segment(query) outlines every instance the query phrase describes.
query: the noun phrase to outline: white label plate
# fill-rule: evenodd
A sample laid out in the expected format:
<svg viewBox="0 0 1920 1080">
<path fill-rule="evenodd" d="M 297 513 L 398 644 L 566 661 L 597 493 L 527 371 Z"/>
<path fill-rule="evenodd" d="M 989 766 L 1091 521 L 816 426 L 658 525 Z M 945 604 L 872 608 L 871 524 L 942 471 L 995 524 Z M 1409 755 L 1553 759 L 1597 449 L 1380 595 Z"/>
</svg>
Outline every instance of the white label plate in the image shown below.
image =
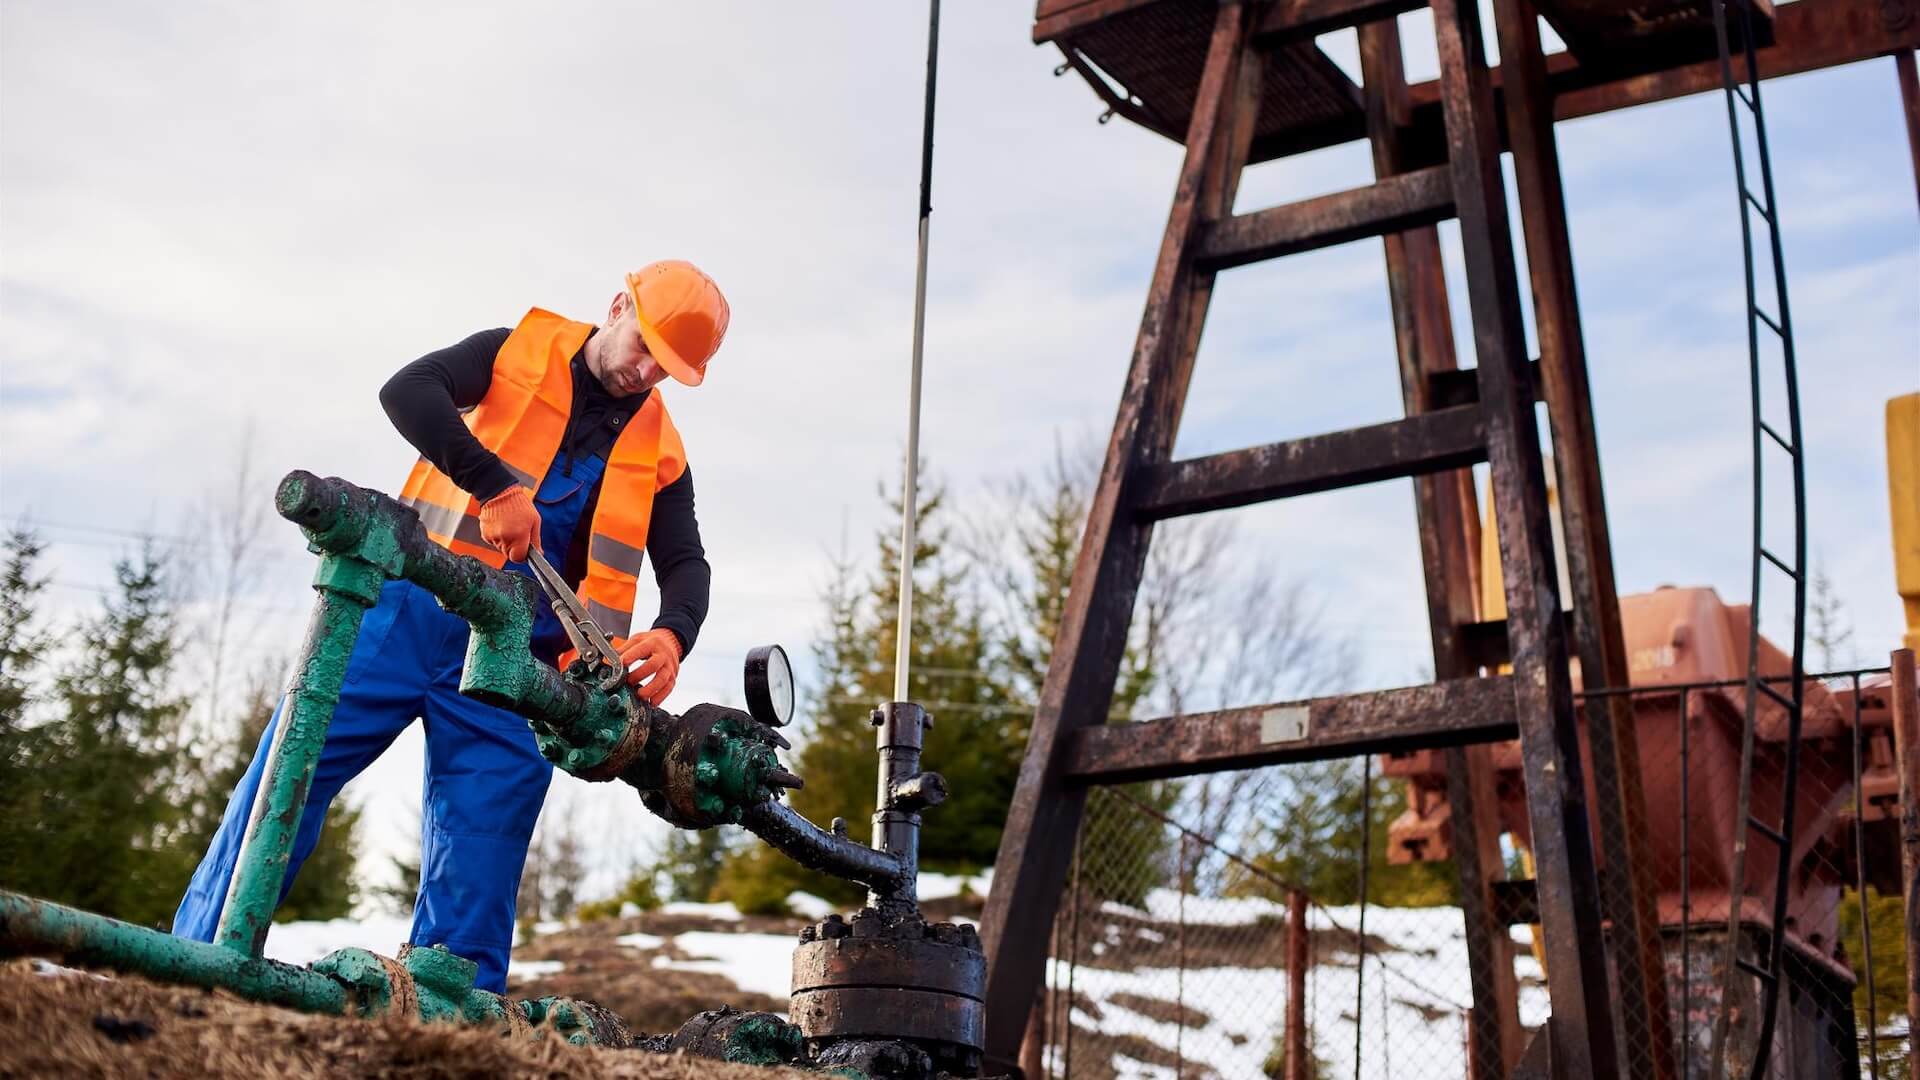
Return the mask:
<svg viewBox="0 0 1920 1080">
<path fill-rule="evenodd" d="M 1261 715 L 1260 730 L 1262 744 L 1293 742 L 1305 739 L 1309 732 L 1309 708 L 1303 705 L 1293 705 L 1269 709 Z"/>
</svg>

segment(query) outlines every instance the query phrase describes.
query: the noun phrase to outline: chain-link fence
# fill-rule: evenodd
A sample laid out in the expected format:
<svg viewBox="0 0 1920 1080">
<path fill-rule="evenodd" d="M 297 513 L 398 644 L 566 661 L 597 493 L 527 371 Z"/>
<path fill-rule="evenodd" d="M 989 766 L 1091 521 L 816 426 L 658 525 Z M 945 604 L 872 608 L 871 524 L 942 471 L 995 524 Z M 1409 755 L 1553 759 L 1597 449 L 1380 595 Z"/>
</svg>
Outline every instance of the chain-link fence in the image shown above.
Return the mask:
<svg viewBox="0 0 1920 1080">
<path fill-rule="evenodd" d="M 1807 676 L 1786 860 L 1786 902 L 1780 926 L 1782 981 L 1766 1075 L 1786 1079 L 1833 1077 L 1907 1080 L 1909 1041 L 1905 994 L 1905 933 L 1900 894 L 1898 802 L 1888 677 L 1880 669 Z M 1746 694 L 1743 681 L 1720 681 L 1637 688 L 1618 695 L 1588 695 L 1584 708 L 1597 712 L 1603 698 L 1617 696 L 1630 702 L 1649 822 L 1638 850 L 1656 905 L 1672 1030 L 1672 1074 L 1692 1080 L 1710 1076 L 1715 1023 L 1725 1015 L 1727 1076 L 1749 1076 L 1761 1025 L 1764 984 L 1739 968 L 1726 972 L 1730 931 L 1735 956 L 1764 968 L 1775 927 L 1774 902 L 1783 849 L 1754 828 L 1746 829 L 1745 885 L 1736 919 L 1730 919 L 1735 840 L 1739 837 L 1740 752 Z M 1787 813 L 1787 713 L 1763 694 L 1756 709 L 1750 813 L 1766 827 L 1779 827 Z M 1626 1042 L 1624 1060 L 1635 1076 L 1655 1076 L 1648 1051 Z M 1624 882 L 1602 866 L 1603 889 Z M 1789 679 L 1768 680 L 1784 694 Z M 1619 825 L 1602 815 L 1601 830 Z"/>
<path fill-rule="evenodd" d="M 1069 1078 L 1174 1077 L 1467 1078 L 1470 1011 L 1475 995 L 1448 829 L 1442 754 L 1432 752 L 1296 765 L 1091 790 L 1068 883 L 1054 929 L 1046 991 L 1033 1025 L 1042 1076 Z M 1784 937 L 1783 982 L 1769 1077 L 1909 1080 L 1897 794 L 1887 678 L 1877 671 L 1811 677 L 1803 723 Z M 1651 892 L 1665 979 L 1669 1053 L 1654 1054 L 1643 1028 L 1619 1032 L 1624 1075 L 1708 1078 L 1712 1028 L 1724 1005 L 1732 1005 L 1727 1076 L 1746 1077 L 1759 1024 L 1760 986 L 1750 975 L 1723 976 L 1745 692 L 1741 683 L 1697 683 L 1624 692 L 1649 820 L 1636 848 Z M 1522 1047 L 1550 1013 L 1537 927 L 1512 925 L 1495 962 L 1511 965 Z M 1517 744 L 1493 747 L 1507 879 L 1532 877 Z M 1744 958 L 1765 962 L 1775 867 L 1762 843 L 1753 842 L 1736 946 Z M 1778 822 L 1783 808 L 1784 717 L 1760 712 L 1752 805 L 1760 819 Z M 1602 865 L 1603 892 L 1625 882 Z"/>
<path fill-rule="evenodd" d="M 1041 1006 L 1042 1074 L 1051 1077 L 1457 1077 L 1466 1075 L 1467 1013 L 1474 996 L 1451 874 L 1442 866 L 1393 867 L 1385 858 L 1386 825 L 1397 813 L 1398 785 L 1372 773 L 1370 761 L 1351 759 L 1092 791 L 1054 935 L 1047 991 Z M 1545 1015 L 1545 995 L 1534 979 L 1523 988 L 1523 1004 L 1534 1025 Z"/>
</svg>

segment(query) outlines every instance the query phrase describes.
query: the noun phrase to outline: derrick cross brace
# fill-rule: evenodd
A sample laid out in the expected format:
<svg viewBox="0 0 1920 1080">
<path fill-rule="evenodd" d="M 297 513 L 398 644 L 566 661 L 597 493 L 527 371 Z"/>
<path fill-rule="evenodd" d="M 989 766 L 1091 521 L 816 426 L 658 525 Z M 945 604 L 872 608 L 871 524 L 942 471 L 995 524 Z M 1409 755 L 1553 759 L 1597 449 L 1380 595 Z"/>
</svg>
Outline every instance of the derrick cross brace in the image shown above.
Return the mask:
<svg viewBox="0 0 1920 1080">
<path fill-rule="evenodd" d="M 1596 866 L 1584 789 L 1534 405 L 1540 382 L 1527 358 L 1498 151 L 1499 125 L 1475 7 L 1449 0 L 1432 3 L 1440 53 L 1439 93 L 1448 153 L 1444 164 L 1402 173 L 1391 146 L 1376 145 L 1377 184 L 1252 213 L 1231 212 L 1257 113 L 1264 57 L 1252 39 L 1272 8 L 1230 0 L 1219 7 L 1185 143 L 1187 149 L 1114 428 L 1008 822 L 982 926 L 989 956 L 987 1058 L 1013 1061 L 1042 975 L 1047 940 L 1090 784 L 1391 750 L 1456 747 L 1520 736 L 1547 954 L 1556 1065 L 1570 1077 L 1618 1075 Z M 1262 745 L 1243 721 L 1253 710 L 1095 728 L 1086 718 L 1106 716 L 1155 520 L 1397 477 L 1415 477 L 1439 682 L 1432 686 L 1304 702 L 1308 734 L 1291 748 Z M 1386 236 L 1408 416 L 1399 421 L 1179 462 L 1169 460 L 1215 275 L 1221 269 L 1373 235 Z M 1491 815 L 1491 776 L 1482 752 L 1453 753 L 1449 770 L 1474 980 L 1475 1076 L 1504 1075 L 1517 1058 L 1510 966 L 1486 892 L 1498 865 Z M 1491 471 L 1507 613 L 1501 633 L 1512 676 L 1470 677 L 1488 659 L 1473 647 L 1471 604 L 1472 490 L 1464 467 L 1485 460 Z M 1478 362 L 1474 401 L 1447 405 L 1431 399 L 1436 374 L 1454 366 L 1432 222 L 1459 218 Z M 1362 51 L 1383 81 L 1399 72 L 1390 26 L 1369 28 Z M 1378 140 L 1394 125 L 1392 90 L 1369 97 L 1369 123 Z M 1591 564 L 1578 594 L 1612 593 L 1610 575 L 1595 581 Z M 1562 403 L 1585 410 L 1584 367 Z M 1535 185 L 1558 199 L 1557 173 Z M 1604 531 L 1604 511 L 1586 520 Z M 1637 926 L 1628 947 L 1645 943 Z"/>
</svg>

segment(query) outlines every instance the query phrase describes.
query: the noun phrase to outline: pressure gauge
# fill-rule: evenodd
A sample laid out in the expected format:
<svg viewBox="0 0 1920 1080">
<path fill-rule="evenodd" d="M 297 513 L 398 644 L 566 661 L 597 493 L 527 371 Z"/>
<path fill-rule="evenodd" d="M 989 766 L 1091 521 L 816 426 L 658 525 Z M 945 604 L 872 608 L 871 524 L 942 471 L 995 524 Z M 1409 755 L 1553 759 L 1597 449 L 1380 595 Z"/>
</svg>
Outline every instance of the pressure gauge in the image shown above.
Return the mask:
<svg viewBox="0 0 1920 1080">
<path fill-rule="evenodd" d="M 795 707 L 795 688 L 790 662 L 780 645 L 767 645 L 751 649 L 747 655 L 745 667 L 745 688 L 749 711 L 759 722 L 776 727 L 783 726 L 791 720 Z"/>
</svg>

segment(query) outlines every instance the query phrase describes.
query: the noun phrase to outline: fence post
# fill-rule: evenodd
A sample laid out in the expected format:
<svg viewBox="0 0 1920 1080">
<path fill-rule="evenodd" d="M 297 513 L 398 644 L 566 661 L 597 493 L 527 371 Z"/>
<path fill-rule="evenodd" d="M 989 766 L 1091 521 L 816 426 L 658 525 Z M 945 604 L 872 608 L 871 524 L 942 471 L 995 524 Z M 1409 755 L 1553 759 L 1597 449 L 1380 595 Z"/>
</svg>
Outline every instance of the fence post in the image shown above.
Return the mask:
<svg viewBox="0 0 1920 1080">
<path fill-rule="evenodd" d="M 1920 689 L 1916 685 L 1915 652 L 1904 648 L 1891 653 L 1891 708 L 1899 770 L 1900 828 L 1903 878 L 1909 1030 L 1920 1016 Z M 1920 1041 L 1909 1038 L 1910 1075 L 1920 1076 Z"/>
<path fill-rule="evenodd" d="M 1036 996 L 1031 1011 L 1019 1055 L 1019 1067 L 1024 1080 L 1044 1080 L 1044 1055 L 1046 1035 L 1046 1021 L 1047 995 L 1044 987 Z"/>
<path fill-rule="evenodd" d="M 1286 1063 L 1285 1080 L 1309 1080 L 1313 1075 L 1308 1066 L 1305 1010 L 1306 974 L 1308 958 L 1307 896 L 1303 890 L 1296 888 L 1289 891 L 1289 926 L 1287 967 L 1289 984 L 1285 1029 Z"/>
</svg>

